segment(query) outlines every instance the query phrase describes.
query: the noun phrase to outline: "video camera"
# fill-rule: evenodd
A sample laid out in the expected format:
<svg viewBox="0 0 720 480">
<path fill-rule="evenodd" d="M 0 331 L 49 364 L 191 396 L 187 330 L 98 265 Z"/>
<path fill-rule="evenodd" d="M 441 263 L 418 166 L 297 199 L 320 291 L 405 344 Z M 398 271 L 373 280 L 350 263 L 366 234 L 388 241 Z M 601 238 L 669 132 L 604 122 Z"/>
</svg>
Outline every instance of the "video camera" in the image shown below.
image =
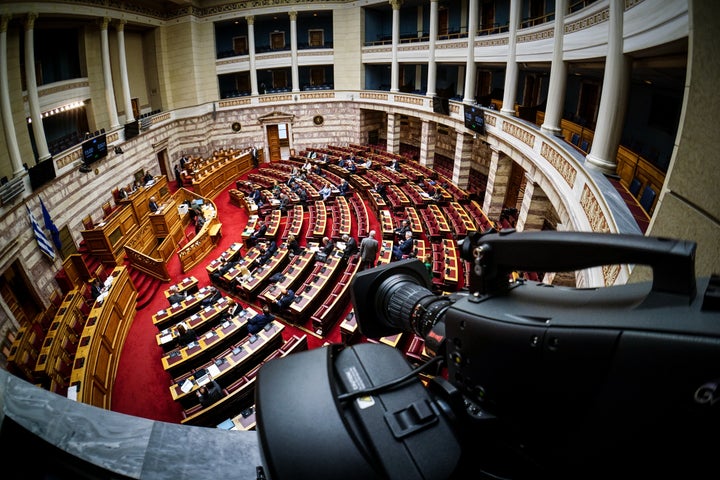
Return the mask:
<svg viewBox="0 0 720 480">
<path fill-rule="evenodd" d="M 720 398 L 720 276 L 696 280 L 694 269 L 696 245 L 692 242 L 631 235 L 572 232 L 504 232 L 472 235 L 459 242 L 462 258 L 473 271 L 468 289 L 448 295 L 433 294 L 427 268 L 414 258 L 359 272 L 351 284 L 351 298 L 361 332 L 370 340 L 405 332 L 422 336 L 432 360 L 415 370 L 399 350 L 379 343 L 361 343 L 353 346 L 333 345 L 272 360 L 260 368 L 256 390 L 257 426 L 263 461 L 270 479 L 303 478 L 336 479 L 592 478 L 681 475 L 683 479 L 713 468 L 720 441 L 718 402 Z M 560 272 L 620 264 L 643 264 L 653 268 L 653 282 L 596 288 L 569 288 L 510 278 L 513 271 Z"/>
</svg>

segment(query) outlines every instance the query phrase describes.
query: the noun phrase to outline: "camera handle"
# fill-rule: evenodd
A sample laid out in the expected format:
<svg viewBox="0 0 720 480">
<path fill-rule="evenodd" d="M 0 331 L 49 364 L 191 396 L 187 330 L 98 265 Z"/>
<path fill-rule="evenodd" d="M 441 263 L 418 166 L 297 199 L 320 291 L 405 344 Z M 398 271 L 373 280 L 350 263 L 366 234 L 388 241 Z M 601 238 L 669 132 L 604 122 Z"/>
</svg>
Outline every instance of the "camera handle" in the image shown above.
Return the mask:
<svg viewBox="0 0 720 480">
<path fill-rule="evenodd" d="M 516 232 L 513 228 L 495 233 L 476 233 L 461 242 L 461 257 L 474 265 L 474 272 L 481 278 L 481 282 L 490 290 L 507 288 L 507 275 L 514 270 L 552 272 L 571 271 L 604 265 L 639 264 L 651 266 L 653 273 L 652 291 L 686 295 L 691 302 L 696 293 L 695 262 L 696 242 L 628 234 L 613 234 L 590 232 L 564 232 L 550 231 Z"/>
</svg>

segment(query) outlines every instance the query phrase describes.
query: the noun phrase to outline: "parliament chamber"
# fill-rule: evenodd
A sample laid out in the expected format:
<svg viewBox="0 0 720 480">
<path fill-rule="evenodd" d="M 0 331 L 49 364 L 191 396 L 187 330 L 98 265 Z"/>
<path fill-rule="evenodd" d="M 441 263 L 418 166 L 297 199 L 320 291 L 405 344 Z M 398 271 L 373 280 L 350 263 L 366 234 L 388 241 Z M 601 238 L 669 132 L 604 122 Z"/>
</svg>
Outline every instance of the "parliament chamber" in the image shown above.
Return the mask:
<svg viewBox="0 0 720 480">
<path fill-rule="evenodd" d="M 720 271 L 717 195 L 713 194 L 718 173 L 706 160 L 713 150 L 712 118 L 718 109 L 713 84 L 716 73 L 696 69 L 718 44 L 709 40 L 715 8 L 704 1 L 642 1 L 597 0 L 541 5 L 519 0 L 476 1 L 348 2 L 193 2 L 193 7 L 159 0 L 150 6 L 133 0 L 119 5 L 80 1 L 86 12 L 60 1 L 8 2 L 1 14 L 0 107 L 6 142 L 0 150 L 0 208 L 3 233 L 0 249 L 0 338 L 3 342 L 1 391 L 5 399 L 2 446 L 11 454 L 29 450 L 41 439 L 59 448 L 57 465 L 87 462 L 87 478 L 101 478 L 108 472 L 128 478 L 153 478 L 171 472 L 174 478 L 196 478 L 210 461 L 219 473 L 250 476 L 262 461 L 257 452 L 255 388 L 257 374 L 267 361 L 335 343 L 379 342 L 399 350 L 412 366 L 431 359 L 422 337 L 410 332 L 374 339 L 362 335 L 350 300 L 352 280 L 363 267 L 357 255 L 342 256 L 346 235 L 360 243 L 374 230 L 378 241 L 377 266 L 412 257 L 424 261 L 433 294 L 444 295 L 470 288 L 473 268 L 461 255 L 459 242 L 472 233 L 552 230 L 666 236 L 698 241 L 697 275 Z M 643 281 L 649 273 L 633 265 L 611 265 L 570 272 L 522 271 L 513 276 L 560 286 L 594 288 Z M 393 252 L 403 220 L 409 221 L 413 247 L 399 258 Z M 202 404 L 197 393 L 214 380 L 222 393 L 211 404 Z M 66 469 L 27 466 L 28 479 L 48 472 L 70 479 Z M 249 324 L 266 307 L 274 318 L 252 334 Z M 290 289 L 295 298 L 283 308 L 276 303 Z M 327 256 L 319 255 L 325 238 L 336 246 Z M 68 442 L 61 433 L 78 429 L 78 439 Z M 185 344 L 180 337 L 186 328 L 196 337 Z M 118 447 L 104 448 L 119 431 Z M 449 100 L 445 111 L 434 98 Z"/>
</svg>

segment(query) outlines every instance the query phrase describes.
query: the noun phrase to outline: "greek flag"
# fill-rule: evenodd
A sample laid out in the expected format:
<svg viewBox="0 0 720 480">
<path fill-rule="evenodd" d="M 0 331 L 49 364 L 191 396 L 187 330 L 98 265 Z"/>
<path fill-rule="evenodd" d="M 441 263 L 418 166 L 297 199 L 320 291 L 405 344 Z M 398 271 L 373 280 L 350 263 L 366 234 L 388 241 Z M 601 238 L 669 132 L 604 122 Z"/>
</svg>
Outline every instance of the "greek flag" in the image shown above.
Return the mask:
<svg viewBox="0 0 720 480">
<path fill-rule="evenodd" d="M 55 260 L 55 253 L 53 249 L 52 245 L 35 219 L 31 211 L 26 204 L 26 209 L 28 213 L 35 237 L 39 246 L 40 250 L 52 260 Z"/>
<path fill-rule="evenodd" d="M 61 251 L 62 243 L 61 244 L 60 234 L 58 229 L 55 225 L 51 217 L 49 212 L 45 206 L 41 198 L 40 201 L 43 215 L 45 228 L 50 232 L 53 243 L 59 252 Z"/>
</svg>

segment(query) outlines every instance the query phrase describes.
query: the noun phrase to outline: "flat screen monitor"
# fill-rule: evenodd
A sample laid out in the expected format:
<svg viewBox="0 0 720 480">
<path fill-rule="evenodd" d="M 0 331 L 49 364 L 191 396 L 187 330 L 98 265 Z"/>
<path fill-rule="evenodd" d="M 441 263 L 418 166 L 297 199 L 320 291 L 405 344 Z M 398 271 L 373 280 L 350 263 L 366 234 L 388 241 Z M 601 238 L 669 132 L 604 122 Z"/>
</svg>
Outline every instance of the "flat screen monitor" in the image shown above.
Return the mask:
<svg viewBox="0 0 720 480">
<path fill-rule="evenodd" d="M 28 172 L 32 189 L 35 190 L 56 177 L 56 173 L 54 167 L 54 163 L 52 159 L 47 159 L 29 168 L 28 167 Z"/>
<path fill-rule="evenodd" d="M 133 120 L 135 121 L 125 124 L 125 141 L 129 140 L 133 138 L 139 134 L 139 120 Z"/>
<path fill-rule="evenodd" d="M 106 134 L 101 134 L 82 143 L 83 157 L 84 164 L 90 164 L 107 156 L 107 147 Z"/>
<path fill-rule="evenodd" d="M 479 106 L 464 104 L 464 123 L 465 127 L 477 133 L 485 134 L 485 129 L 484 114 L 483 109 Z"/>
</svg>

